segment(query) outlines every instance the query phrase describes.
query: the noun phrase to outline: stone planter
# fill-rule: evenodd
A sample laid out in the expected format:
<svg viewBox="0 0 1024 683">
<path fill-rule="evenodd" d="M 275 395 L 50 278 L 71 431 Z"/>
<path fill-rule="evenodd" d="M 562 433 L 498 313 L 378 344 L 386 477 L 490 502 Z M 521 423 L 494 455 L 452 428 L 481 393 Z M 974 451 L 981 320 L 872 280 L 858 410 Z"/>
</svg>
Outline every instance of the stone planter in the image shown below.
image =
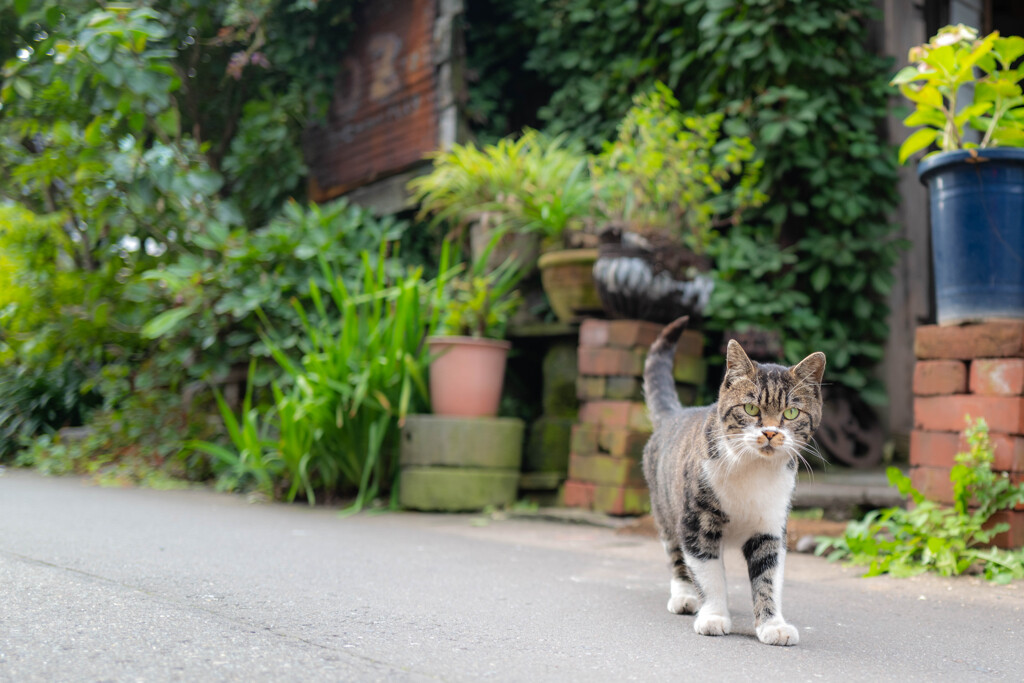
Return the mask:
<svg viewBox="0 0 1024 683">
<path fill-rule="evenodd" d="M 417 510 L 458 511 L 480 510 L 488 506 L 509 505 L 516 500 L 522 454 L 524 423 L 516 418 L 460 418 L 431 415 L 412 415 L 407 418 L 401 438 L 399 489 L 399 502 L 404 507 Z"/>
</svg>

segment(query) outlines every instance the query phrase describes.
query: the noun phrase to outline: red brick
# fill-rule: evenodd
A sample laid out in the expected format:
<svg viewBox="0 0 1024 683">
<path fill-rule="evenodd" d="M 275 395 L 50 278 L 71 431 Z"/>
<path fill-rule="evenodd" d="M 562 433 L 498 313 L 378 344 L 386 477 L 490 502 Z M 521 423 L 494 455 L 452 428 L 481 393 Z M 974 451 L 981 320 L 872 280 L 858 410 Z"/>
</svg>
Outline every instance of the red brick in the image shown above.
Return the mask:
<svg viewBox="0 0 1024 683">
<path fill-rule="evenodd" d="M 617 400 L 643 400 L 643 381 L 641 377 L 619 376 L 607 378 L 606 394 L 606 398 Z"/>
<path fill-rule="evenodd" d="M 970 389 L 972 393 L 984 395 L 1017 396 L 1024 395 L 1024 359 L 1018 358 L 1011 359 L 979 359 L 972 362 L 970 370 Z"/>
<path fill-rule="evenodd" d="M 707 368 L 706 361 L 700 357 L 677 354 L 674 360 L 673 373 L 674 379 L 678 382 L 699 386 L 704 384 L 706 378 Z"/>
<path fill-rule="evenodd" d="M 606 455 L 582 455 L 572 454 L 569 461 L 568 475 L 571 480 L 614 486 L 622 486 L 636 488 L 645 486 L 646 484 L 640 463 L 635 460 L 624 458 L 617 458 Z"/>
<path fill-rule="evenodd" d="M 910 465 L 915 466 L 920 465 L 934 467 L 951 468 L 955 463 L 955 455 L 962 450 L 961 445 L 961 434 L 954 432 L 941 432 L 917 430 L 913 430 L 910 439 Z"/>
<path fill-rule="evenodd" d="M 646 488 L 636 487 L 624 487 L 604 486 L 569 479 L 565 484 L 563 491 L 565 506 L 570 507 L 577 507 L 589 509 L 614 515 L 636 515 L 643 514 L 649 511 L 649 495 Z"/>
<path fill-rule="evenodd" d="M 625 349 L 585 347 L 581 346 L 578 350 L 578 368 L 580 375 L 613 376 L 642 376 L 645 353 L 642 349 L 629 350 Z"/>
<path fill-rule="evenodd" d="M 608 346 L 610 330 L 610 321 L 590 318 L 582 321 L 579 330 L 579 345 L 583 347 L 604 347 Z"/>
<path fill-rule="evenodd" d="M 1009 523 L 1010 529 L 997 535 L 993 539 L 993 543 L 1000 548 L 1008 549 L 1024 547 L 1024 511 L 1018 510 L 1012 511 L 1001 511 L 992 516 L 986 526 L 989 526 L 1000 523 Z"/>
<path fill-rule="evenodd" d="M 913 383 L 914 395 L 923 396 L 967 393 L 967 367 L 964 362 L 955 360 L 933 360 L 916 362 Z"/>
<path fill-rule="evenodd" d="M 990 432 L 989 437 L 994 450 L 994 460 L 992 466 L 994 470 L 1019 473 L 1024 472 L 1024 437 Z M 962 442 L 962 449 L 967 450 L 966 442 Z"/>
<path fill-rule="evenodd" d="M 964 429 L 968 415 L 973 419 L 984 417 L 991 431 L 1017 435 L 1024 434 L 1024 398 L 1014 397 L 997 397 L 966 395 L 954 395 L 956 396 L 920 397 L 914 399 L 914 426 L 919 429 L 938 431 L 955 431 Z"/>
<path fill-rule="evenodd" d="M 651 433 L 644 431 L 637 431 L 621 428 L 601 427 L 598 432 L 597 439 L 599 449 L 615 457 L 640 459 L 647 441 Z"/>
<path fill-rule="evenodd" d="M 594 500 L 594 496 L 596 485 L 589 483 L 567 480 L 563 489 L 563 502 L 566 507 L 575 507 L 588 509 L 592 509 Z"/>
<path fill-rule="evenodd" d="M 581 324 L 579 332 L 579 345 L 585 347 L 608 347 L 624 349 L 642 348 L 646 350 L 657 338 L 664 326 L 659 324 L 642 321 L 628 320 L 610 320 L 588 319 Z M 677 345 L 677 352 L 686 355 L 701 356 L 703 352 L 704 338 L 702 334 L 694 330 L 685 330 Z"/>
<path fill-rule="evenodd" d="M 914 487 L 928 499 L 945 504 L 952 504 L 954 500 L 953 493 L 953 485 L 950 479 L 950 472 L 948 468 L 919 466 L 910 468 L 910 476 Z M 1024 485 L 1024 473 L 1015 473 L 1009 475 L 1012 482 L 1017 485 Z M 1015 510 L 1024 510 L 1024 503 L 1016 506 Z"/>
<path fill-rule="evenodd" d="M 968 451 L 968 445 L 962 432 L 939 432 L 915 430 L 911 433 L 910 450 L 910 464 L 950 468 L 955 464 L 955 454 Z M 1019 473 L 1024 472 L 1024 437 L 998 433 L 990 433 L 989 438 L 994 451 L 993 470 Z"/>
<path fill-rule="evenodd" d="M 612 515 L 638 515 L 645 514 L 650 511 L 649 492 L 646 487 L 619 487 L 595 485 L 593 510 Z"/>
<path fill-rule="evenodd" d="M 651 428 L 645 405 L 641 402 L 604 400 L 600 401 L 591 401 L 582 405 L 579 412 L 579 420 L 584 423 L 596 424 L 602 427 L 625 428 L 637 431 L 650 432 Z"/>
<path fill-rule="evenodd" d="M 949 468 L 917 466 L 919 467 L 912 467 L 909 473 L 914 487 L 928 499 L 941 503 L 948 504 L 953 504 L 953 487 L 949 477 Z"/>
<path fill-rule="evenodd" d="M 623 348 L 641 347 L 646 349 L 650 347 L 660 334 L 664 327 L 660 324 L 634 320 L 614 320 L 609 322 L 609 345 L 614 347 Z"/>
<path fill-rule="evenodd" d="M 1015 357 L 1024 357 L 1024 321 L 986 323 L 974 325 L 942 327 L 936 325 L 918 326 L 915 336 L 915 356 L 920 359 L 959 359 Z"/>
<path fill-rule="evenodd" d="M 596 425 L 588 424 L 574 424 L 571 429 L 571 434 L 570 449 L 572 453 L 586 454 L 598 452 L 598 429 Z"/>
<path fill-rule="evenodd" d="M 581 375 L 577 377 L 576 386 L 576 396 L 581 401 L 587 401 L 598 400 L 606 398 L 608 378 L 603 376 L 589 375 Z"/>
</svg>

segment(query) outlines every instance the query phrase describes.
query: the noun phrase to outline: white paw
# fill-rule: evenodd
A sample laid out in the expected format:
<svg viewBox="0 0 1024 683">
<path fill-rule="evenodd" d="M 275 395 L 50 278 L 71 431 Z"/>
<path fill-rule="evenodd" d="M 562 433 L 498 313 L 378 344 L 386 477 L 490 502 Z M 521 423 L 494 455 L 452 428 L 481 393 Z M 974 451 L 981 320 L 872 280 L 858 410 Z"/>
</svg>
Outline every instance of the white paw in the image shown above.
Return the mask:
<svg viewBox="0 0 1024 683">
<path fill-rule="evenodd" d="M 770 645 L 791 646 L 799 643 L 799 633 L 795 627 L 782 621 L 781 623 L 773 623 L 763 624 L 756 629 L 757 636 L 761 643 Z"/>
<path fill-rule="evenodd" d="M 729 616 L 717 614 L 707 613 L 702 610 L 697 616 L 694 623 L 694 628 L 697 633 L 703 635 L 717 636 L 726 635 L 731 631 L 731 620 Z"/>
<path fill-rule="evenodd" d="M 667 610 L 675 614 L 692 614 L 697 611 L 699 604 L 699 600 L 696 596 L 690 595 L 674 595 L 669 600 L 667 604 Z"/>
</svg>

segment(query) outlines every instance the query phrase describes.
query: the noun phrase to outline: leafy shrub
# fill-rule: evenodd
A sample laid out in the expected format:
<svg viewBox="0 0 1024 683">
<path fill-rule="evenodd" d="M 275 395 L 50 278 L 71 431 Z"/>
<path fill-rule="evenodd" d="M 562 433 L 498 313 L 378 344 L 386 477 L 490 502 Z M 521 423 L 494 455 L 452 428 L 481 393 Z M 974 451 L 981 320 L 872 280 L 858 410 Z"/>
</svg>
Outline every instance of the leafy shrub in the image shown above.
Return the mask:
<svg viewBox="0 0 1024 683">
<path fill-rule="evenodd" d="M 419 204 L 421 217 L 432 216 L 434 224 L 445 220 L 459 230 L 486 213 L 493 213 L 499 220 L 498 229 L 540 233 L 549 244 L 557 245 L 565 239 L 566 233 L 582 229 L 593 213 L 591 202 L 592 189 L 587 174 L 587 161 L 580 146 L 560 137 L 552 137 L 527 128 L 521 135 L 507 137 L 479 148 L 474 143 L 456 144 L 449 150 L 435 154 L 432 172 L 409 181 L 412 199 Z"/>
<path fill-rule="evenodd" d="M 944 506 L 925 498 L 897 468 L 888 468 L 889 481 L 913 501 L 914 509 L 892 508 L 870 512 L 863 520 L 850 522 L 843 538 L 820 538 L 816 554 L 828 553 L 829 561 L 844 559 L 856 564 L 870 565 L 865 577 L 888 573 L 896 576 L 911 576 L 927 571 L 934 571 L 944 576 L 959 575 L 976 565 L 981 567 L 986 578 L 1001 583 L 1024 578 L 1024 550 L 1002 551 L 989 545 L 993 537 L 1009 528 L 1006 523 L 987 525 L 993 513 L 1024 503 L 1024 486 L 1014 485 L 1006 474 L 993 472 L 991 466 L 994 457 L 986 422 L 980 418 L 972 424 L 968 418 L 967 438 L 970 451 L 956 455 L 956 464 L 949 473 L 954 493 L 953 507 Z"/>
<path fill-rule="evenodd" d="M 762 162 L 753 160 L 756 151 L 749 138 L 726 135 L 722 132 L 723 118 L 721 114 L 699 116 L 681 111 L 678 101 L 664 84 L 657 82 L 651 91 L 638 95 L 620 123 L 616 140 L 604 145 L 602 151 L 590 161 L 596 187 L 595 202 L 607 220 L 642 230 L 662 230 L 682 240 L 690 248 L 702 253 L 718 235 L 717 229 L 738 223 L 743 210 L 761 205 L 767 199 L 758 189 Z"/>
<path fill-rule="evenodd" d="M 92 415 L 84 433 L 75 438 L 49 434 L 32 440 L 13 462 L 20 466 L 33 467 L 43 473 L 56 475 L 71 474 L 88 475 L 101 484 L 119 486 L 140 484 L 154 488 L 179 488 L 191 482 L 203 481 L 211 475 L 209 461 L 185 450 L 185 441 L 211 437 L 216 429 L 207 421 L 205 410 L 187 409 L 178 393 L 151 389 L 143 392 L 138 392 L 123 400 L 117 408 L 96 410 Z"/>
<path fill-rule="evenodd" d="M 358 509 L 390 488 L 394 501 L 399 427 L 408 413 L 426 410 L 428 399 L 424 375 L 429 359 L 423 340 L 437 328 L 442 281 L 425 282 L 420 267 L 389 277 L 385 263 L 386 244 L 382 244 L 376 259 L 362 252 L 362 278 L 351 292 L 342 277 L 321 260 L 325 289 L 310 283 L 310 308 L 294 302 L 302 333 L 297 344 L 303 355 L 297 361 L 275 340 L 281 337 L 272 331 L 264 339 L 274 359 L 285 372 L 285 381 L 272 384 L 273 402 L 268 408 L 259 408 L 252 399 L 253 368 L 240 419 L 218 398 L 232 447 L 197 441 L 191 445 L 216 457 L 222 487 L 234 489 L 252 482 L 268 495 L 294 500 L 300 492 L 312 505 L 321 492 L 329 499 L 339 493 L 356 492 L 353 509 Z M 442 255 L 441 270 L 447 272 L 447 252 Z M 328 316 L 329 301 L 338 313 Z"/>
<path fill-rule="evenodd" d="M 62 427 L 82 425 L 91 409 L 100 403 L 100 397 L 85 388 L 85 373 L 72 360 L 51 368 L 23 365 L 6 367 L 0 366 L 0 459 L 8 457 L 25 441 L 42 434 L 54 432 Z"/>
<path fill-rule="evenodd" d="M 293 305 L 293 299 L 308 307 L 313 283 L 322 288 L 329 286 L 321 267 L 321 260 L 329 264 L 335 274 L 351 285 L 362 276 L 362 251 L 377 254 L 382 243 L 399 239 L 408 226 L 390 217 L 376 218 L 367 210 L 359 208 L 342 199 L 324 205 L 287 203 L 281 213 L 266 226 L 253 231 L 242 228 L 231 230 L 213 222 L 205 233 L 192 238 L 198 253 L 182 255 L 174 262 L 146 272 L 141 277 L 158 285 L 158 295 L 167 308 L 140 329 L 144 337 L 161 340 L 166 360 L 185 364 L 191 376 L 223 375 L 234 364 L 246 362 L 251 355 L 270 356 L 259 338 L 260 322 L 255 311 L 259 310 L 275 329 L 297 331 L 301 326 L 301 316 Z M 292 331 L 275 341 L 281 349 L 294 349 L 300 336 Z M 384 263 L 390 272 L 399 266 L 385 257 Z M 334 313 L 333 303 L 328 301 L 326 311 Z"/>
</svg>

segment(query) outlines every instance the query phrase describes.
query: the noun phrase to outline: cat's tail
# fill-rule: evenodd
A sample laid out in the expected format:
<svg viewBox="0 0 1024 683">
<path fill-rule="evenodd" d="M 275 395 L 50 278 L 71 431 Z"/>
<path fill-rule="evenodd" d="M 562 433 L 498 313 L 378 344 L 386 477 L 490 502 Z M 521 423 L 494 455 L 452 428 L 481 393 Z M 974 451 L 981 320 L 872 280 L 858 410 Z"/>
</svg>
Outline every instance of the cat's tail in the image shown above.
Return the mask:
<svg viewBox="0 0 1024 683">
<path fill-rule="evenodd" d="M 650 418 L 655 427 L 666 417 L 683 410 L 676 389 L 673 372 L 675 349 L 679 339 L 686 327 L 689 317 L 684 316 L 667 325 L 652 345 L 645 361 L 644 374 L 644 395 Z"/>
</svg>

